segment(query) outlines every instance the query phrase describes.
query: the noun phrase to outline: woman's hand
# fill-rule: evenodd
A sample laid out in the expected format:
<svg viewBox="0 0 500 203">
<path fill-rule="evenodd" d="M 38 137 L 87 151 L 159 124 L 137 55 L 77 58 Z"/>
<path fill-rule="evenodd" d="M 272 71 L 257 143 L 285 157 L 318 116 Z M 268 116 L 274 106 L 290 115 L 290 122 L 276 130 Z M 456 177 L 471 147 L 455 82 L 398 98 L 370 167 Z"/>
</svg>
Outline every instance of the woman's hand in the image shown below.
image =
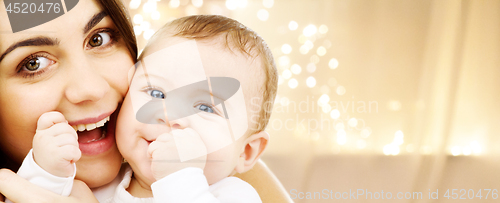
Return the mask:
<svg viewBox="0 0 500 203">
<path fill-rule="evenodd" d="M 18 203 L 29 203 L 33 202 L 48 203 L 98 203 L 92 192 L 84 182 L 75 179 L 72 191 L 69 197 L 65 197 L 61 196 L 37 186 L 20 177 L 10 170 L 6 169 L 0 169 L 0 192 L 7 197 L 12 201 Z M 2 203 L 5 199 L 0 199 Z"/>
</svg>

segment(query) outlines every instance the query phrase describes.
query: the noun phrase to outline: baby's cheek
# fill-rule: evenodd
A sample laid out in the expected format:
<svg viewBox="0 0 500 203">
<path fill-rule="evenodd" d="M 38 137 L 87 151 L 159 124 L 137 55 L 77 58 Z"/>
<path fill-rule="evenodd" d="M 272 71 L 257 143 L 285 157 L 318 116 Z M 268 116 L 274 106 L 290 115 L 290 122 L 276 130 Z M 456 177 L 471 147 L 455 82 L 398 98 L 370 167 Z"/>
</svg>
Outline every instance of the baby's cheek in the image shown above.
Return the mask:
<svg viewBox="0 0 500 203">
<path fill-rule="evenodd" d="M 217 182 L 230 175 L 233 171 L 235 167 L 238 156 L 232 145 L 230 145 L 207 155 L 207 163 L 204 172 L 206 176 L 209 183 L 210 184 Z"/>
<path fill-rule="evenodd" d="M 233 143 L 233 139 L 227 120 L 221 117 L 217 117 L 213 116 L 211 117 L 200 115 L 193 115 L 189 117 L 190 121 L 189 123 L 191 128 L 197 132 L 206 146 L 208 154 L 219 150 Z"/>
</svg>

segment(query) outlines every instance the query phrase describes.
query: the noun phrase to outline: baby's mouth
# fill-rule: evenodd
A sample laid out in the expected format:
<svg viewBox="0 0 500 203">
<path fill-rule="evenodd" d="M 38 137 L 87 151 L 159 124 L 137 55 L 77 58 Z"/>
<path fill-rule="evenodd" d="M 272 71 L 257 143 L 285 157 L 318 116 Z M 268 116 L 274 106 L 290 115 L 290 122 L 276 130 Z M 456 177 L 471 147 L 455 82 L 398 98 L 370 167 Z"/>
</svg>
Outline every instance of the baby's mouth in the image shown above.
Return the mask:
<svg viewBox="0 0 500 203">
<path fill-rule="evenodd" d="M 110 118 L 109 116 L 96 123 L 88 124 L 80 124 L 72 127 L 77 131 L 78 135 L 78 142 L 81 143 L 89 143 L 101 140 L 106 137 L 107 130 L 107 122 L 108 122 Z"/>
</svg>

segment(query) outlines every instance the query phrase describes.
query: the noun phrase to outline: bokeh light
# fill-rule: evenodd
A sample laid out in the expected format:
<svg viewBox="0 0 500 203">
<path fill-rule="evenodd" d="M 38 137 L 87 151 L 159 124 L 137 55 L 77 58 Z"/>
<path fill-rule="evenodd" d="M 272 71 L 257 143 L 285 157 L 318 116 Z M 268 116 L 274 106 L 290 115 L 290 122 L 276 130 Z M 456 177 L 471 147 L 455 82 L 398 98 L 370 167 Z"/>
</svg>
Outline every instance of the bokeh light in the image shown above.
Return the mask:
<svg viewBox="0 0 500 203">
<path fill-rule="evenodd" d="M 238 0 L 226 0 L 226 4 L 225 2 L 226 7 L 230 10 L 235 10 L 238 6 Z"/>
<path fill-rule="evenodd" d="M 312 76 L 308 77 L 306 80 L 306 84 L 309 88 L 313 88 L 316 84 L 316 79 Z"/>
<path fill-rule="evenodd" d="M 358 141 L 357 139 L 356 146 L 358 149 L 364 149 L 367 145 L 366 141 L 361 139 L 359 139 Z"/>
<path fill-rule="evenodd" d="M 325 25 L 320 25 L 319 30 L 318 30 L 320 34 L 326 34 L 328 31 L 328 27 Z"/>
<path fill-rule="evenodd" d="M 282 97 L 280 100 L 280 104 L 283 106 L 285 106 L 289 105 L 290 101 L 287 97 Z"/>
<path fill-rule="evenodd" d="M 223 15 L 224 11 L 223 8 L 215 4 L 211 4 L 209 9 L 211 14 L 216 15 Z"/>
<path fill-rule="evenodd" d="M 148 30 L 151 26 L 151 22 L 150 24 L 148 21 L 144 21 L 140 23 L 141 29 L 144 31 Z"/>
<path fill-rule="evenodd" d="M 345 125 L 341 122 L 337 123 L 335 126 L 335 130 L 340 131 L 340 130 L 344 130 L 345 129 Z"/>
<path fill-rule="evenodd" d="M 154 35 L 155 31 L 152 29 L 148 29 L 144 31 L 143 35 L 144 39 L 148 40 Z"/>
<path fill-rule="evenodd" d="M 286 66 L 290 64 L 290 58 L 287 56 L 282 56 L 278 58 L 278 64 L 281 66 Z"/>
<path fill-rule="evenodd" d="M 302 69 L 300 65 L 296 64 L 293 64 L 290 68 L 290 69 L 292 73 L 297 75 L 301 73 Z"/>
<path fill-rule="evenodd" d="M 462 148 L 462 151 L 463 155 L 467 156 L 472 154 L 472 150 L 470 146 L 466 146 Z"/>
<path fill-rule="evenodd" d="M 321 106 L 323 112 L 326 113 L 330 112 L 332 108 L 330 104 L 325 104 Z"/>
<path fill-rule="evenodd" d="M 298 81 L 295 79 L 293 78 L 289 80 L 288 83 L 289 87 L 293 89 L 295 89 L 298 85 Z"/>
<path fill-rule="evenodd" d="M 347 143 L 347 138 L 346 134 L 347 135 L 345 130 L 338 130 L 337 133 L 337 142 L 339 145 L 343 145 Z"/>
<path fill-rule="evenodd" d="M 348 125 L 351 127 L 356 127 L 358 123 L 358 120 L 355 118 L 351 118 L 350 120 L 349 118 Z"/>
<path fill-rule="evenodd" d="M 461 151 L 460 146 L 456 146 L 452 147 L 450 151 L 452 152 L 450 153 L 454 156 L 457 156 L 461 154 Z"/>
<path fill-rule="evenodd" d="M 180 0 L 170 0 L 169 5 L 170 8 L 178 8 L 180 5 Z"/>
<path fill-rule="evenodd" d="M 143 11 L 146 13 L 150 13 L 156 10 L 157 9 L 157 5 L 156 1 L 149 1 L 143 4 Z"/>
<path fill-rule="evenodd" d="M 471 148 L 473 153 L 477 155 L 481 153 L 482 151 L 482 149 L 480 145 L 477 141 L 474 141 L 470 143 Z"/>
<path fill-rule="evenodd" d="M 134 0 L 130 1 L 129 5 L 130 9 L 136 9 L 140 7 L 141 1 L 142 0 Z"/>
<path fill-rule="evenodd" d="M 316 71 L 316 65 L 313 63 L 309 63 L 306 68 L 309 73 L 312 73 Z"/>
<path fill-rule="evenodd" d="M 330 69 L 336 69 L 338 67 L 339 63 L 337 59 L 334 58 L 330 59 L 330 60 L 328 64 Z"/>
<path fill-rule="evenodd" d="M 285 54 L 290 54 L 292 50 L 292 47 L 288 44 L 284 44 L 283 46 L 282 44 L 281 51 Z"/>
<path fill-rule="evenodd" d="M 288 25 L 288 28 L 291 30 L 296 30 L 298 27 L 298 23 L 295 21 L 290 21 Z"/>
<path fill-rule="evenodd" d="M 299 50 L 300 53 L 304 55 L 308 53 L 310 49 L 305 45 L 302 45 Z"/>
<path fill-rule="evenodd" d="M 161 15 L 159 11 L 153 11 L 151 15 L 151 19 L 155 20 L 159 20 L 161 16 Z"/>
<path fill-rule="evenodd" d="M 283 71 L 282 75 L 284 79 L 288 79 L 291 78 L 292 74 L 290 70 L 287 69 Z"/>
<path fill-rule="evenodd" d="M 401 102 L 397 100 L 392 100 L 390 101 L 389 101 L 387 106 L 389 110 L 393 111 L 397 111 L 401 110 L 401 106 L 402 106 Z"/>
<path fill-rule="evenodd" d="M 341 86 L 340 86 L 338 87 L 337 88 L 336 93 L 341 96 L 345 94 L 346 92 L 346 91 L 345 87 Z"/>
<path fill-rule="evenodd" d="M 192 5 L 189 5 L 185 7 L 185 12 L 187 16 L 193 15 L 197 15 L 199 11 L 199 9 Z"/>
<path fill-rule="evenodd" d="M 312 56 L 311 54 L 310 61 L 310 62 L 314 64 L 318 64 L 320 61 L 320 60 L 319 56 L 318 56 L 314 54 Z"/>
<path fill-rule="evenodd" d="M 143 30 L 142 29 L 140 26 L 135 26 L 133 27 L 135 35 L 137 36 L 141 35 Z"/>
<path fill-rule="evenodd" d="M 400 149 L 399 146 L 391 143 L 392 144 L 388 144 L 383 147 L 383 153 L 386 155 L 398 155 L 400 153 Z"/>
<path fill-rule="evenodd" d="M 237 3 L 237 7 L 239 8 L 243 8 L 247 7 L 248 3 L 248 0 L 238 0 Z"/>
<path fill-rule="evenodd" d="M 330 97 L 326 94 L 323 94 L 318 100 L 318 105 L 321 105 L 319 106 L 326 104 L 330 101 Z"/>
<path fill-rule="evenodd" d="M 193 0 L 191 1 L 193 6 L 199 8 L 203 6 L 203 0 Z"/>
<path fill-rule="evenodd" d="M 317 33 L 317 27 L 315 25 L 311 24 L 307 26 L 306 26 L 303 31 L 303 34 L 307 37 L 309 37 Z"/>
<path fill-rule="evenodd" d="M 268 11 L 264 9 L 260 9 L 257 13 L 257 16 L 259 20 L 263 21 L 267 21 L 269 17 L 269 13 Z"/>
<path fill-rule="evenodd" d="M 134 15 L 133 19 L 133 23 L 137 24 L 141 24 L 143 21 L 143 16 L 141 14 L 137 14 L 135 15 Z"/>
<path fill-rule="evenodd" d="M 340 111 L 337 109 L 333 109 L 330 113 L 330 117 L 333 119 L 338 119 L 340 116 Z"/>
<path fill-rule="evenodd" d="M 330 87 L 329 89 L 328 85 L 322 85 L 320 88 L 320 93 L 325 94 L 329 94 L 330 92 Z"/>
<path fill-rule="evenodd" d="M 319 56 L 324 56 L 326 53 L 326 48 L 323 47 L 323 46 L 320 46 L 319 48 L 318 46 L 317 53 Z"/>
<path fill-rule="evenodd" d="M 404 135 L 402 131 L 400 130 L 395 133 L 395 137 L 393 143 L 397 145 L 402 145 L 404 142 Z"/>
<path fill-rule="evenodd" d="M 313 49 L 314 47 L 314 45 L 312 41 L 308 40 L 307 39 L 304 43 L 305 46 L 309 49 Z"/>
<path fill-rule="evenodd" d="M 363 138 L 367 138 L 371 135 L 372 131 L 371 133 L 371 128 L 367 127 L 363 129 L 362 129 L 360 133 L 361 137 Z"/>
<path fill-rule="evenodd" d="M 263 6 L 266 8 L 272 8 L 274 4 L 274 0 L 263 0 Z"/>
<path fill-rule="evenodd" d="M 308 40 L 307 37 L 302 34 L 300 36 L 299 34 L 298 42 L 301 44 L 303 44 Z"/>
</svg>

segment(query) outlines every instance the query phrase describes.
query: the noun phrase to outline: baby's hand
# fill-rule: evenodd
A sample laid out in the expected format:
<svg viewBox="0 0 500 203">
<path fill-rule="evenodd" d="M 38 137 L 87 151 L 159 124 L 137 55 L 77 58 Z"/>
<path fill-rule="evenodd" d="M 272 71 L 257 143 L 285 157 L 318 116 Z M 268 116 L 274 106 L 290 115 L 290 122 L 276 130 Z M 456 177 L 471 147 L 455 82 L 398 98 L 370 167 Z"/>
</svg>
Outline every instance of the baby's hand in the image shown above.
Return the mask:
<svg viewBox="0 0 500 203">
<path fill-rule="evenodd" d="M 43 169 L 53 175 L 61 177 L 68 177 L 73 175 L 75 171 L 73 164 L 81 158 L 81 151 L 79 150 L 78 137 L 76 132 L 68 123 L 63 115 L 58 112 L 49 112 L 41 115 L 38 121 L 36 133 L 33 139 L 33 154 L 35 162 Z"/>
<path fill-rule="evenodd" d="M 152 163 L 151 167 L 152 173 L 155 179 L 158 180 L 172 173 L 188 167 L 197 167 L 203 169 L 205 168 L 207 149 L 197 132 L 190 128 L 179 130 L 174 130 L 171 132 L 162 134 L 153 142 L 149 146 L 148 151 L 148 155 Z"/>
</svg>

